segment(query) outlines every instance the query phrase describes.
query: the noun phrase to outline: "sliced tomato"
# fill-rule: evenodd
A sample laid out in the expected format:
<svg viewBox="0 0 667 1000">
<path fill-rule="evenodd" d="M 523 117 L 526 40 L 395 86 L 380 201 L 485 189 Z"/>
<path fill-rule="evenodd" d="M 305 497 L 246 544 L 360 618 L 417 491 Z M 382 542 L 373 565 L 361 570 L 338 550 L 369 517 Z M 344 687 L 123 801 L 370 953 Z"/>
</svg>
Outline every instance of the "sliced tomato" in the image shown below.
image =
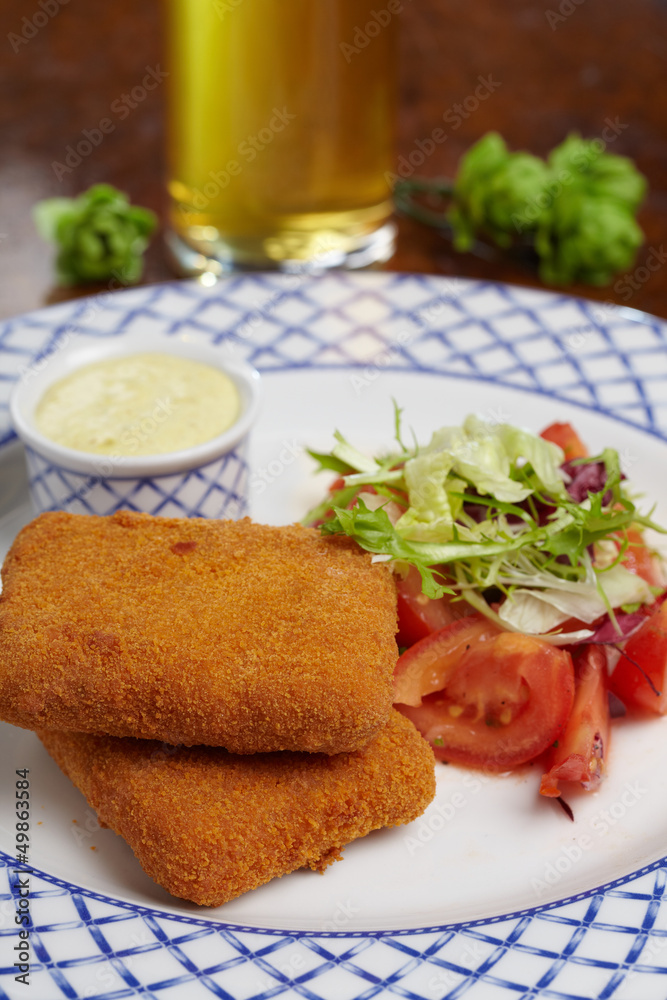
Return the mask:
<svg viewBox="0 0 667 1000">
<path fill-rule="evenodd" d="M 411 720 L 432 746 L 439 759 L 461 764 L 503 770 L 519 765 L 541 754 L 562 734 L 572 707 L 574 692 L 574 674 L 571 654 L 533 637 L 501 631 L 480 615 L 460 620 L 418 642 L 399 658 L 395 672 L 397 708 Z"/>
<path fill-rule="evenodd" d="M 644 540 L 642 533 L 638 528 L 631 526 L 626 531 L 628 545 L 622 559 L 623 565 L 629 570 L 642 578 L 651 585 L 658 586 L 662 585 L 662 576 L 657 559 L 653 555 Z"/>
<path fill-rule="evenodd" d="M 590 645 L 582 647 L 575 655 L 575 695 L 573 708 L 562 736 L 549 752 L 546 764 L 548 769 L 541 779 L 540 794 L 550 797 L 560 796 L 559 781 L 579 781 L 586 790 L 595 790 L 604 775 L 606 754 L 609 740 L 610 718 L 608 699 L 607 660 L 604 650 L 600 646 Z"/>
<path fill-rule="evenodd" d="M 447 595 L 437 599 L 429 599 L 422 591 L 421 575 L 415 567 L 411 567 L 405 579 L 397 579 L 397 598 L 398 626 L 397 643 L 399 647 L 410 647 L 423 638 L 461 618 L 473 614 L 472 608 L 463 600 L 454 600 Z"/>
<path fill-rule="evenodd" d="M 479 613 L 456 621 L 419 641 L 399 657 L 394 672 L 395 689 L 394 702 L 416 707 L 421 706 L 424 697 L 435 692 L 442 691 L 462 657 L 472 644 L 485 642 L 499 634 L 500 629 Z"/>
<path fill-rule="evenodd" d="M 557 422 L 550 425 L 542 431 L 540 436 L 544 439 L 553 442 L 563 450 L 566 462 L 575 459 L 588 457 L 588 450 L 581 440 L 572 426 L 568 423 L 559 423 Z"/>
<path fill-rule="evenodd" d="M 651 614 L 638 631 L 628 639 L 623 648 L 623 652 L 609 680 L 610 689 L 629 708 L 647 709 L 658 714 L 667 714 L 667 602 L 663 602 Z"/>
<path fill-rule="evenodd" d="M 345 486 L 345 480 L 342 476 L 338 476 L 330 486 L 328 490 L 329 494 L 332 495 L 334 494 Z"/>
</svg>

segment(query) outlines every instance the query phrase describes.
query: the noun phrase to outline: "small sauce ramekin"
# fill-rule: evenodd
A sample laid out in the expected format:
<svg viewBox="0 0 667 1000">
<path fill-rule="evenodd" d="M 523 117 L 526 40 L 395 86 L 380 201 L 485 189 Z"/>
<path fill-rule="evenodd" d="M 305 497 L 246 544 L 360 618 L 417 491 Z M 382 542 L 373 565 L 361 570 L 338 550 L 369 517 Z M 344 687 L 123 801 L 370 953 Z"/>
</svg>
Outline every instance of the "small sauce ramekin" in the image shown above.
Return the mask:
<svg viewBox="0 0 667 1000">
<path fill-rule="evenodd" d="M 248 484 L 247 437 L 258 413 L 260 402 L 260 374 L 246 362 L 227 356 L 221 348 L 186 335 L 135 334 L 100 340 L 84 337 L 70 337 L 66 345 L 32 365 L 22 376 L 11 395 L 10 410 L 13 426 L 25 448 L 31 497 L 37 513 L 60 510 L 76 513 L 108 515 L 122 508 L 161 516 L 239 518 L 247 512 Z M 188 358 L 221 370 L 233 380 L 240 394 L 240 415 L 229 429 L 204 443 L 181 451 L 145 456 L 106 456 L 79 451 L 51 441 L 35 426 L 34 411 L 47 388 L 82 366 L 122 356 L 149 353 L 164 353 Z"/>
</svg>

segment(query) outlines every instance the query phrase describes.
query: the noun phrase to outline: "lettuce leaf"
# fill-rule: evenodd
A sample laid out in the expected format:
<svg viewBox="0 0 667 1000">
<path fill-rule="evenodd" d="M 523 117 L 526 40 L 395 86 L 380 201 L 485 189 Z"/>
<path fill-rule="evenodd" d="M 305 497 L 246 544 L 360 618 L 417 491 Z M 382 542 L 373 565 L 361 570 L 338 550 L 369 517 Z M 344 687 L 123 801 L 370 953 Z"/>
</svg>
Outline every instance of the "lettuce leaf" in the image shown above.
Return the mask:
<svg viewBox="0 0 667 1000">
<path fill-rule="evenodd" d="M 395 440 L 399 450 L 374 459 L 362 454 L 337 431 L 331 462 L 317 453 L 319 465 L 339 472 L 345 464 L 344 488 L 315 509 L 323 532 L 347 534 L 368 552 L 402 570 L 411 565 L 421 573 L 423 594 L 431 598 L 454 592 L 504 628 L 545 636 L 558 645 L 592 635 L 590 628 L 565 635 L 555 631 L 570 617 L 590 624 L 606 615 L 615 627 L 614 608 L 652 604 L 654 591 L 640 578 L 620 564 L 627 545 L 627 528 L 665 530 L 637 508 L 626 491 L 617 452 L 612 449 L 580 462 L 596 463 L 597 475 L 585 480 L 595 485 L 581 498 L 571 496 L 567 487 L 572 479 L 561 448 L 526 430 L 468 415 L 460 427 L 444 427 L 434 433 L 426 446 L 405 447 L 400 434 L 400 411 L 395 403 Z M 489 604 L 505 597 L 498 612 Z M 488 588 L 501 592 L 487 601 Z"/>
</svg>

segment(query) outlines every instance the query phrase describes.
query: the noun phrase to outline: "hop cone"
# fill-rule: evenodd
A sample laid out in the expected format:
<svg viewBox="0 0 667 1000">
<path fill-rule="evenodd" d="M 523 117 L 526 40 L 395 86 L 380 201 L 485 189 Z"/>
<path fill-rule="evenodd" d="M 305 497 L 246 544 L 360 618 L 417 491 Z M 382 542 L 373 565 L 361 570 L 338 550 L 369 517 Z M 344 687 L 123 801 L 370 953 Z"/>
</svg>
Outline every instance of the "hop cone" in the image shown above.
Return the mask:
<svg viewBox="0 0 667 1000">
<path fill-rule="evenodd" d="M 609 283 L 613 275 L 630 267 L 643 240 L 643 234 L 631 211 L 620 202 L 614 199 L 589 193 L 578 188 L 563 191 L 555 201 L 551 210 L 541 223 L 536 236 L 536 248 L 540 257 L 540 276 L 546 283 L 560 285 L 581 282 L 593 285 L 604 285 Z"/>
<path fill-rule="evenodd" d="M 490 236 L 501 247 L 510 247 L 514 233 L 534 229 L 540 213 L 540 204 L 550 179 L 550 171 L 544 162 L 531 154 L 509 152 L 501 135 L 492 132 L 486 135 L 474 145 L 462 159 L 454 187 L 454 205 L 447 215 L 452 228 L 454 245 L 460 251 L 469 250 L 478 231 Z"/>
<path fill-rule="evenodd" d="M 646 193 L 646 180 L 637 170 L 629 158 L 605 152 L 600 140 L 584 140 L 576 134 L 572 134 L 550 153 L 548 162 L 558 181 L 565 186 L 573 183 L 589 194 L 612 199 L 635 213 Z"/>
<path fill-rule="evenodd" d="M 539 223 L 535 244 L 541 260 L 540 275 L 545 282 L 562 285 L 578 281 L 596 285 L 608 285 L 614 274 L 631 266 L 643 241 L 643 234 L 635 219 L 635 213 L 645 193 L 646 181 L 628 158 L 606 153 L 599 142 L 571 135 L 549 155 L 549 163 L 558 181 L 557 193 L 545 209 Z"/>
<path fill-rule="evenodd" d="M 142 256 L 157 221 L 154 213 L 144 208 L 130 205 L 126 195 L 109 185 L 98 183 L 76 198 L 56 198 L 43 200 L 35 206 L 34 215 L 36 225 L 43 238 L 58 245 L 56 265 L 59 283 L 66 285 L 101 281 L 114 277 L 124 284 L 132 284 L 140 279 L 143 267 Z"/>
</svg>

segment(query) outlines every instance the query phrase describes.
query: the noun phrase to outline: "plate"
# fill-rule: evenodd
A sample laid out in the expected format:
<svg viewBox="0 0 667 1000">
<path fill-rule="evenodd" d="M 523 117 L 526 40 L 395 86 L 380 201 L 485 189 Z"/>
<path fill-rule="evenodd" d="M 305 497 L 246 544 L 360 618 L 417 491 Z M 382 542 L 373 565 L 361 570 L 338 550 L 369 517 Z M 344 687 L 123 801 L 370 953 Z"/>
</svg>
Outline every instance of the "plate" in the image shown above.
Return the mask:
<svg viewBox="0 0 667 1000">
<path fill-rule="evenodd" d="M 573 795 L 575 823 L 537 795 L 539 774 L 529 767 L 517 775 L 493 776 L 438 764 L 438 797 L 423 817 L 408 826 L 377 832 L 346 847 L 344 858 L 323 875 L 296 871 L 213 911 L 173 899 L 144 875 L 123 839 L 97 825 L 95 815 L 30 733 L 1 724 L 0 816 L 0 999 L 27 996 L 14 964 L 21 940 L 15 919 L 23 877 L 15 871 L 14 789 L 17 769 L 29 768 L 31 803 L 29 899 L 33 928 L 29 941 L 31 996 L 41 1000 L 64 997 L 257 1000 L 277 996 L 327 1000 L 399 996 L 410 1000 L 593 997 L 635 1000 L 667 996 L 667 858 L 667 718 L 641 723 L 623 719 L 615 727 L 609 778 L 595 795 Z M 315 477 L 304 447 L 329 450 L 336 427 L 369 450 L 391 443 L 393 397 L 419 439 L 469 413 L 538 429 L 555 420 L 571 420 L 594 450 L 613 444 L 636 488 L 658 502 L 656 517 L 667 523 L 667 325 L 630 310 L 505 285 L 411 275 L 341 273 L 322 277 L 266 275 L 232 277 L 212 288 L 176 283 L 99 296 L 21 316 L 0 326 L 0 545 L 3 555 L 20 526 L 31 517 L 20 448 L 9 429 L 6 402 L 15 378 L 27 378 L 74 333 L 105 338 L 144 329 L 216 343 L 221 352 L 245 358 L 264 373 L 265 401 L 252 441 L 251 510 L 256 519 L 275 524 L 296 520 L 321 494 L 326 480 Z"/>
</svg>

